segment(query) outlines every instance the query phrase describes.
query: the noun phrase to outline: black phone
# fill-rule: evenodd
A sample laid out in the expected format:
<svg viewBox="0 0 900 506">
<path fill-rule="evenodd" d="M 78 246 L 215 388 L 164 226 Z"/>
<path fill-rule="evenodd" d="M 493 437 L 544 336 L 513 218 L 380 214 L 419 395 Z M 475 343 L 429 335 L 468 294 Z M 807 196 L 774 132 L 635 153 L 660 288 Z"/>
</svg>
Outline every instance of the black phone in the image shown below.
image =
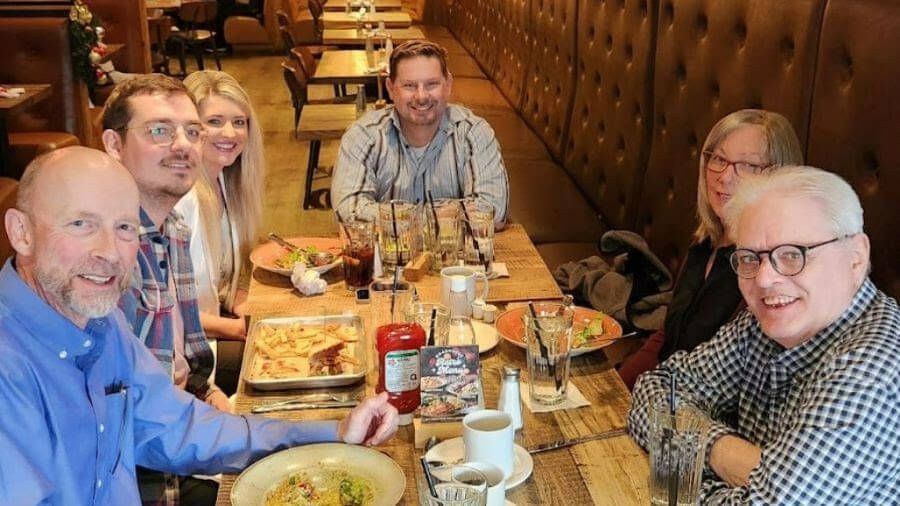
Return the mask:
<svg viewBox="0 0 900 506">
<path fill-rule="evenodd" d="M 358 304 L 366 304 L 370 302 L 370 294 L 368 288 L 362 288 L 355 291 L 355 295 L 356 301 Z"/>
</svg>

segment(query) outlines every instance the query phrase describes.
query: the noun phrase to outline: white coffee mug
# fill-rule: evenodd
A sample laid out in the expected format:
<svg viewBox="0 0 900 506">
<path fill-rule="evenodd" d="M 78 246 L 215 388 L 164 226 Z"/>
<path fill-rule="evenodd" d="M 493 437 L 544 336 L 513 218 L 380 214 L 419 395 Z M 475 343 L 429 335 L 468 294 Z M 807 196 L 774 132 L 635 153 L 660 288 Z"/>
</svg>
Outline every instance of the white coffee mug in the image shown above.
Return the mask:
<svg viewBox="0 0 900 506">
<path fill-rule="evenodd" d="M 476 280 L 483 280 L 483 287 L 480 294 L 477 298 L 487 300 L 489 289 L 489 284 L 486 276 L 484 272 L 475 270 L 468 267 L 460 266 L 454 266 L 441 269 L 441 280 L 440 301 L 444 306 L 451 307 L 450 297 L 452 277 L 459 276 L 465 279 L 467 297 L 468 301 L 467 306 L 468 310 L 465 316 L 471 316 L 471 305 L 476 299 Z"/>
<path fill-rule="evenodd" d="M 505 506 L 505 497 L 506 481 L 503 471 L 495 465 L 484 462 L 465 462 L 463 465 L 477 469 L 486 477 L 488 486 L 486 506 Z"/>
<path fill-rule="evenodd" d="M 463 417 L 463 437 L 465 448 L 465 460 L 469 462 L 485 462 L 499 467 L 503 472 L 504 478 L 509 479 L 514 469 L 514 457 L 513 450 L 514 430 L 511 417 L 506 412 L 485 409 L 471 413 Z"/>
</svg>

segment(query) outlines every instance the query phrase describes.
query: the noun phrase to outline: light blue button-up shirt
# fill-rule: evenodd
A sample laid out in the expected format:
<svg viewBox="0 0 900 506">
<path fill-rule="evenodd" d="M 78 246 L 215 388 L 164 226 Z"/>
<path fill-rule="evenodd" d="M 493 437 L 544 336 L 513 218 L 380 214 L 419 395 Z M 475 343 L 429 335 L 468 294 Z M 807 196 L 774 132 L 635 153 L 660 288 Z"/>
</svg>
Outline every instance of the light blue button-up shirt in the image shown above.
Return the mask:
<svg viewBox="0 0 900 506">
<path fill-rule="evenodd" d="M 22 281 L 9 260 L 0 272 L 0 505 L 85 505 L 92 504 L 125 505 L 140 503 L 135 474 L 135 464 L 181 475 L 237 472 L 272 451 L 300 444 L 336 440 L 337 421 L 289 423 L 261 417 L 237 416 L 220 412 L 175 387 L 155 358 L 135 338 L 118 308 L 107 317 L 90 320 L 83 331 L 44 302 Z"/>
</svg>

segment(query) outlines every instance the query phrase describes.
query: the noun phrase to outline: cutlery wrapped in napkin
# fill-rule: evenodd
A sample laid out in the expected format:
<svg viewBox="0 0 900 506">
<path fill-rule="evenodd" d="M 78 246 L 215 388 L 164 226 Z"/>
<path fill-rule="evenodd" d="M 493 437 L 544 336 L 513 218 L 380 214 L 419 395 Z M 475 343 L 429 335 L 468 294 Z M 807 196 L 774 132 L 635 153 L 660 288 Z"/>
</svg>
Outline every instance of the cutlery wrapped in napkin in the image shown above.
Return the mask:
<svg viewBox="0 0 900 506">
<path fill-rule="evenodd" d="M 319 273 L 312 269 L 308 269 L 304 263 L 300 262 L 294 265 L 293 271 L 291 277 L 291 281 L 295 288 L 303 295 L 314 295 L 324 293 L 327 286 L 327 282 L 321 278 Z"/>
</svg>

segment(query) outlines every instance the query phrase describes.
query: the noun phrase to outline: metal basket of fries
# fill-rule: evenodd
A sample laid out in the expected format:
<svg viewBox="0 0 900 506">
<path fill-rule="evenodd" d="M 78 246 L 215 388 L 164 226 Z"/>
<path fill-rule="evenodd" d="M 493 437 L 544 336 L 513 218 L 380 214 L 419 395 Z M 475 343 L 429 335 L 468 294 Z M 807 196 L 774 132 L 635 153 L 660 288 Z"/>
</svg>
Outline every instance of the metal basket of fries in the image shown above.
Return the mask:
<svg viewBox="0 0 900 506">
<path fill-rule="evenodd" d="M 334 315 L 269 318 L 258 320 L 252 327 L 247 339 L 244 356 L 245 381 L 256 389 L 273 390 L 329 387 L 347 385 L 363 380 L 367 372 L 366 353 L 366 337 L 361 318 L 357 315 Z"/>
</svg>

